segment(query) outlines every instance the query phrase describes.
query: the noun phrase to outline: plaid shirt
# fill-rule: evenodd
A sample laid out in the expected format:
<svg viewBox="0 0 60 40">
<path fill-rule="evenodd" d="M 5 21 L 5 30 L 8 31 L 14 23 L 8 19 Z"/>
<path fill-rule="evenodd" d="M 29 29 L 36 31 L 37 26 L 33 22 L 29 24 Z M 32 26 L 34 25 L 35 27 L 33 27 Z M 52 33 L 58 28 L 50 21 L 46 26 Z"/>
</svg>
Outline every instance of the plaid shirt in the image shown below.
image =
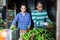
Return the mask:
<svg viewBox="0 0 60 40">
<path fill-rule="evenodd" d="M 12 25 L 15 25 L 18 20 L 18 28 L 21 30 L 26 30 L 29 24 L 30 25 L 31 25 L 31 21 L 29 13 L 26 12 L 24 16 L 23 16 L 21 12 L 19 13 L 18 13 L 12 23 Z"/>
<path fill-rule="evenodd" d="M 48 15 L 46 11 L 44 10 L 43 10 L 40 12 L 36 10 L 31 13 L 33 22 L 34 22 L 34 27 L 38 26 L 36 27 L 43 27 L 41 26 L 45 27 L 44 22 L 50 22 L 50 18 L 49 20 Z"/>
</svg>

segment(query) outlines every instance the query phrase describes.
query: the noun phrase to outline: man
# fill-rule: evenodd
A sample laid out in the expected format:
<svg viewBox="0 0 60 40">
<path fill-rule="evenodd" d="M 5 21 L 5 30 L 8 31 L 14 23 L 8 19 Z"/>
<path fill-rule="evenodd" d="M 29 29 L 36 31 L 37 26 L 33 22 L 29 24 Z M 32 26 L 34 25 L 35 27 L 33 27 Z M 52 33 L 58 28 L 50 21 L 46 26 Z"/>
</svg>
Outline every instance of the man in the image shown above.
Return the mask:
<svg viewBox="0 0 60 40">
<path fill-rule="evenodd" d="M 33 22 L 34 22 L 34 27 L 41 27 L 46 28 L 44 27 L 48 25 L 49 24 L 47 23 L 51 21 L 49 20 L 47 12 L 44 10 L 43 11 L 43 6 L 41 2 L 37 2 L 36 7 L 37 10 L 35 10 L 31 13 Z"/>
</svg>

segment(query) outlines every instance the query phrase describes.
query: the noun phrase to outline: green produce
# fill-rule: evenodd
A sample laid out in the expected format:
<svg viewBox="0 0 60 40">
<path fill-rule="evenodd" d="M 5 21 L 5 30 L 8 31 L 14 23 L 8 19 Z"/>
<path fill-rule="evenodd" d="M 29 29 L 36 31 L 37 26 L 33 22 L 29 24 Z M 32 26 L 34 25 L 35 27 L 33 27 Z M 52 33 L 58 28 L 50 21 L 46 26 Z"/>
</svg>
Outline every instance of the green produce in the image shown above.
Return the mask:
<svg viewBox="0 0 60 40">
<path fill-rule="evenodd" d="M 3 20 L 0 20 L 0 25 L 4 23 Z"/>
<path fill-rule="evenodd" d="M 19 30 L 13 26 L 10 27 L 10 28 L 12 31 L 17 30 Z"/>
<path fill-rule="evenodd" d="M 54 40 L 54 30 L 50 30 L 50 32 L 48 29 L 40 28 L 35 29 L 34 27 L 34 29 L 28 32 L 23 35 L 22 36 L 23 39 L 26 40 L 30 40 L 32 36 L 33 40 Z M 33 37 L 33 35 L 34 35 L 34 36 Z"/>
<path fill-rule="evenodd" d="M 4 28 L 0 28 L 0 31 L 4 30 L 2 29 Z"/>
<path fill-rule="evenodd" d="M 57 25 L 53 22 L 48 22 L 48 28 L 52 28 L 56 26 Z"/>
<path fill-rule="evenodd" d="M 12 21 L 14 19 L 16 12 L 15 14 L 15 10 L 8 10 L 8 16 L 7 21 Z"/>
</svg>

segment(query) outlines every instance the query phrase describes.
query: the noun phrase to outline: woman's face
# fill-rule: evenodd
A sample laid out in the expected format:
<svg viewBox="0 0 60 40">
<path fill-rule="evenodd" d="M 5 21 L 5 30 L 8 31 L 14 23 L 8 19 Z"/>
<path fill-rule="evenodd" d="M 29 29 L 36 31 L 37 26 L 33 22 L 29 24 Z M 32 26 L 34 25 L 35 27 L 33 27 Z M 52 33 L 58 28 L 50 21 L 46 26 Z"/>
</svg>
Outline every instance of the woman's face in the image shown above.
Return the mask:
<svg viewBox="0 0 60 40">
<path fill-rule="evenodd" d="M 36 7 L 38 11 L 41 11 L 42 9 L 42 4 L 37 4 L 37 5 Z"/>
<path fill-rule="evenodd" d="M 21 9 L 21 12 L 25 12 L 26 10 L 26 6 L 22 5 L 20 9 Z"/>
</svg>

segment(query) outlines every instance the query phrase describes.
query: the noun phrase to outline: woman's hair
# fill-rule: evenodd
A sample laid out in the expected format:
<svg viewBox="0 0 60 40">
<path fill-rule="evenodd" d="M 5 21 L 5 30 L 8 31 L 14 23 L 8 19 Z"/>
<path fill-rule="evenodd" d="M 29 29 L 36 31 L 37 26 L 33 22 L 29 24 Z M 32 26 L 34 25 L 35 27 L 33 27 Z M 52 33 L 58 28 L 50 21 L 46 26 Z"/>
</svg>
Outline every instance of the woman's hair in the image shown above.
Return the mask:
<svg viewBox="0 0 60 40">
<path fill-rule="evenodd" d="M 27 8 L 26 4 L 24 3 L 23 3 L 19 5 L 19 9 L 20 8 L 23 6 L 25 6 Z"/>
<path fill-rule="evenodd" d="M 29 9 L 27 4 L 25 3 L 23 3 L 19 5 L 19 8 L 21 8 L 21 6 L 25 6 L 26 7 L 26 11 L 29 12 Z M 21 10 L 20 9 L 20 11 L 21 11 Z"/>
<path fill-rule="evenodd" d="M 36 3 L 36 6 L 39 4 L 43 5 L 42 2 L 40 2 L 40 1 Z"/>
</svg>

